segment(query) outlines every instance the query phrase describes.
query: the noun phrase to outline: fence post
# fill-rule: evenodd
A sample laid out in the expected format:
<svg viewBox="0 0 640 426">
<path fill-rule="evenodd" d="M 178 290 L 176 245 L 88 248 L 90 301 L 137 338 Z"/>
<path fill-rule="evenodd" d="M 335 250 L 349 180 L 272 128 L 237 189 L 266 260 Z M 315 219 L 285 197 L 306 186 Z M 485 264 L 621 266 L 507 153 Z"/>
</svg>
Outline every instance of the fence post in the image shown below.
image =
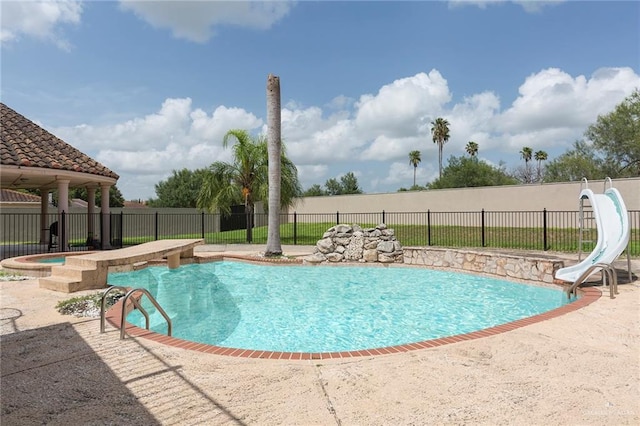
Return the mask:
<svg viewBox="0 0 640 426">
<path fill-rule="evenodd" d="M 201 234 L 203 239 L 205 239 L 205 214 L 204 210 L 201 214 Z"/>
<path fill-rule="evenodd" d="M 124 246 L 124 219 L 123 211 L 121 211 L 120 214 L 120 219 L 119 236 L 120 244 L 119 248 L 123 248 Z"/>
<path fill-rule="evenodd" d="M 385 224 L 386 224 L 385 217 L 385 212 L 383 209 L 382 214 L 382 222 L 380 223 Z"/>
<path fill-rule="evenodd" d="M 431 246 L 431 220 L 430 209 L 428 209 L 427 214 L 427 226 L 428 246 Z"/>
<path fill-rule="evenodd" d="M 294 224 L 293 231 L 293 241 L 294 245 L 297 245 L 297 214 L 294 210 L 293 217 L 293 226 Z"/>
<path fill-rule="evenodd" d="M 337 211 L 336 214 L 336 225 L 339 225 L 340 224 L 339 217 L 339 211 Z"/>
<path fill-rule="evenodd" d="M 68 243 L 68 235 L 66 231 L 67 227 L 67 223 L 66 211 L 61 211 L 61 227 L 58 234 L 58 252 L 63 252 L 68 250 L 66 246 Z"/>
<path fill-rule="evenodd" d="M 481 245 L 482 247 L 486 247 L 485 236 L 485 212 L 484 207 L 481 211 Z"/>
<path fill-rule="evenodd" d="M 104 250 L 105 247 L 103 235 L 104 218 L 104 214 L 100 213 L 99 216 L 99 223 L 100 249 L 103 250 Z"/>
<path fill-rule="evenodd" d="M 548 250 L 547 231 L 547 209 L 543 207 L 543 250 L 546 251 Z"/>
<path fill-rule="evenodd" d="M 158 238 L 158 213 L 156 210 L 155 215 L 155 222 L 154 226 L 155 230 L 155 239 L 157 242 Z"/>
</svg>

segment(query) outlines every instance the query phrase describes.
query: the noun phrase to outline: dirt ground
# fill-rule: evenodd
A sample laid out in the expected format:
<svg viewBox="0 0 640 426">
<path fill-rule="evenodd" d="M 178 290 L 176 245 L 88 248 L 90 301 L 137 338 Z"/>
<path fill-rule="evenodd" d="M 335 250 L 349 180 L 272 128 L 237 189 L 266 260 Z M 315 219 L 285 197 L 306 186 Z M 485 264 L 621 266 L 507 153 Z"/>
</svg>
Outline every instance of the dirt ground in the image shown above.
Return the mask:
<svg viewBox="0 0 640 426">
<path fill-rule="evenodd" d="M 128 338 L 121 342 L 118 331 L 108 325 L 106 334 L 99 334 L 99 320 L 59 315 L 54 304 L 71 296 L 38 288 L 36 281 L 0 282 L 1 339 L 1 425 L 122 425 L 391 425 L 455 424 L 518 425 L 640 425 L 640 283 L 636 281 L 619 285 L 620 295 L 610 300 L 607 292 L 592 305 L 559 317 L 491 337 L 399 354 L 341 360 L 287 361 L 236 358 L 193 352 L 166 346 L 144 339 Z M 634 260 L 634 274 L 640 275 L 640 261 Z"/>
</svg>

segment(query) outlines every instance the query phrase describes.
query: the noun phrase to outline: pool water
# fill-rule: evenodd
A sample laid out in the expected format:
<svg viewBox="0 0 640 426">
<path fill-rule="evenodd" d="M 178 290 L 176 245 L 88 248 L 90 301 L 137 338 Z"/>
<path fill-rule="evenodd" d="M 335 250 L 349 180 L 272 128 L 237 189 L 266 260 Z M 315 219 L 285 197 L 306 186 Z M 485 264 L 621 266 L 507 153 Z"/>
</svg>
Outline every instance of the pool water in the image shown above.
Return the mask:
<svg viewBox="0 0 640 426">
<path fill-rule="evenodd" d="M 44 258 L 41 258 L 37 260 L 38 263 L 53 264 L 64 264 L 65 262 L 65 257 L 48 257 Z"/>
<path fill-rule="evenodd" d="M 406 267 L 263 265 L 226 261 L 212 263 L 187 265 L 171 270 L 164 267 L 151 267 L 138 271 L 109 274 L 108 284 L 147 288 L 173 320 L 173 337 L 213 345 L 256 350 L 291 352 L 327 352 L 361 350 L 416 342 L 475 331 L 548 311 L 564 305 L 567 301 L 561 290 L 522 284 L 470 274 Z M 150 314 L 151 330 L 166 334 L 166 322 L 143 297 L 143 305 Z M 137 310 L 126 317 L 130 323 L 144 328 L 144 318 Z"/>
</svg>

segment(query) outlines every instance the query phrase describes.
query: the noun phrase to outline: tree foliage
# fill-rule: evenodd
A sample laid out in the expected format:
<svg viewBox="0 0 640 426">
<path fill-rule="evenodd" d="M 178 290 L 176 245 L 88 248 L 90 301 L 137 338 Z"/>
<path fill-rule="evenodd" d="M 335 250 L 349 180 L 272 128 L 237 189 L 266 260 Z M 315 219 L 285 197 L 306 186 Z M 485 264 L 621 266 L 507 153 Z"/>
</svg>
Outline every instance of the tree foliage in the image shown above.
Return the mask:
<svg viewBox="0 0 640 426">
<path fill-rule="evenodd" d="M 595 179 L 601 179 L 605 177 L 602 165 L 602 160 L 597 156 L 596 151 L 593 146 L 582 140 L 574 141 L 573 148 L 563 154 L 550 162 L 545 168 L 544 182 L 555 182 L 576 181 L 580 180 L 584 177 L 590 180 Z"/>
<path fill-rule="evenodd" d="M 306 190 L 303 195 L 306 197 L 320 196 L 324 196 L 328 194 L 327 193 L 319 184 L 314 184 Z"/>
<path fill-rule="evenodd" d="M 185 208 L 195 208 L 197 205 L 198 194 L 202 186 L 204 177 L 206 173 L 204 169 L 189 170 L 185 168 L 179 171 L 173 170 L 172 175 L 167 180 L 159 182 L 155 186 L 155 190 L 157 198 L 148 200 L 149 206 L 154 207 Z"/>
<path fill-rule="evenodd" d="M 589 127 L 585 133 L 585 137 L 593 143 L 593 147 L 599 152 L 603 159 L 602 167 L 605 174 L 611 178 L 640 176 L 640 90 L 636 90 L 608 114 L 598 117 L 597 122 Z"/>
<path fill-rule="evenodd" d="M 501 185 L 518 184 L 517 180 L 507 174 L 502 166 L 497 168 L 483 161 L 480 161 L 475 158 L 450 156 L 448 164 L 444 169 L 441 177 L 427 185 L 429 189 L 492 186 Z"/>
<path fill-rule="evenodd" d="M 219 210 L 226 215 L 231 214 L 231 207 L 235 205 L 244 204 L 251 214 L 256 201 L 268 201 L 268 157 L 267 142 L 264 137 L 253 138 L 247 131 L 237 129 L 228 131 L 223 141 L 223 146 L 227 146 L 230 140 L 235 140 L 233 147 L 233 163 L 215 162 L 205 170 L 202 186 L 198 196 L 197 207 L 211 211 Z M 294 199 L 302 194 L 295 165 L 287 158 L 284 143 L 281 148 L 281 207 L 287 207 L 293 204 Z"/>
<path fill-rule="evenodd" d="M 341 176 L 340 180 L 341 194 L 361 194 L 363 191 L 359 186 L 357 178 L 353 172 L 349 172 L 342 176 Z"/>
<path fill-rule="evenodd" d="M 331 178 L 327 180 L 324 185 L 324 189 L 318 184 L 312 185 L 308 190 L 304 192 L 304 197 L 320 196 L 354 194 L 361 194 L 363 192 L 359 185 L 357 178 L 353 172 L 349 172 L 339 178 L 341 179 Z"/>
</svg>

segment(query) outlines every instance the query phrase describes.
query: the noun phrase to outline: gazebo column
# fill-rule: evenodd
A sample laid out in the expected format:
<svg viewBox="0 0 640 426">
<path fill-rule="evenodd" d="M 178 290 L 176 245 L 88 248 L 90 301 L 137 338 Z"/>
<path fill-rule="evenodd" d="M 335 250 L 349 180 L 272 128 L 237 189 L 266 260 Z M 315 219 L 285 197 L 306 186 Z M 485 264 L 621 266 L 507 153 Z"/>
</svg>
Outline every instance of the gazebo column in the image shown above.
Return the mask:
<svg viewBox="0 0 640 426">
<path fill-rule="evenodd" d="M 58 231 L 59 251 L 67 251 L 69 246 L 69 232 L 70 224 L 68 212 L 69 212 L 69 180 L 58 180 L 58 214 L 59 218 L 58 225 Z M 64 221 L 61 219 L 64 215 Z"/>
<path fill-rule="evenodd" d="M 40 208 L 41 206 L 40 223 L 40 230 L 41 228 L 40 237 L 40 244 L 48 244 L 51 237 L 48 233 L 49 228 L 48 219 L 48 210 L 49 190 L 44 188 L 40 188 L 40 195 L 41 201 Z"/>
<path fill-rule="evenodd" d="M 101 184 L 101 214 L 102 220 L 101 235 L 101 239 L 102 249 L 107 249 L 111 248 L 110 243 L 110 216 L 109 199 L 110 185 L 105 184 Z"/>
<path fill-rule="evenodd" d="M 87 187 L 87 200 L 88 204 L 87 217 L 87 244 L 91 249 L 93 246 L 93 242 L 95 239 L 95 222 L 94 218 L 95 210 L 95 203 L 96 187 Z"/>
</svg>

